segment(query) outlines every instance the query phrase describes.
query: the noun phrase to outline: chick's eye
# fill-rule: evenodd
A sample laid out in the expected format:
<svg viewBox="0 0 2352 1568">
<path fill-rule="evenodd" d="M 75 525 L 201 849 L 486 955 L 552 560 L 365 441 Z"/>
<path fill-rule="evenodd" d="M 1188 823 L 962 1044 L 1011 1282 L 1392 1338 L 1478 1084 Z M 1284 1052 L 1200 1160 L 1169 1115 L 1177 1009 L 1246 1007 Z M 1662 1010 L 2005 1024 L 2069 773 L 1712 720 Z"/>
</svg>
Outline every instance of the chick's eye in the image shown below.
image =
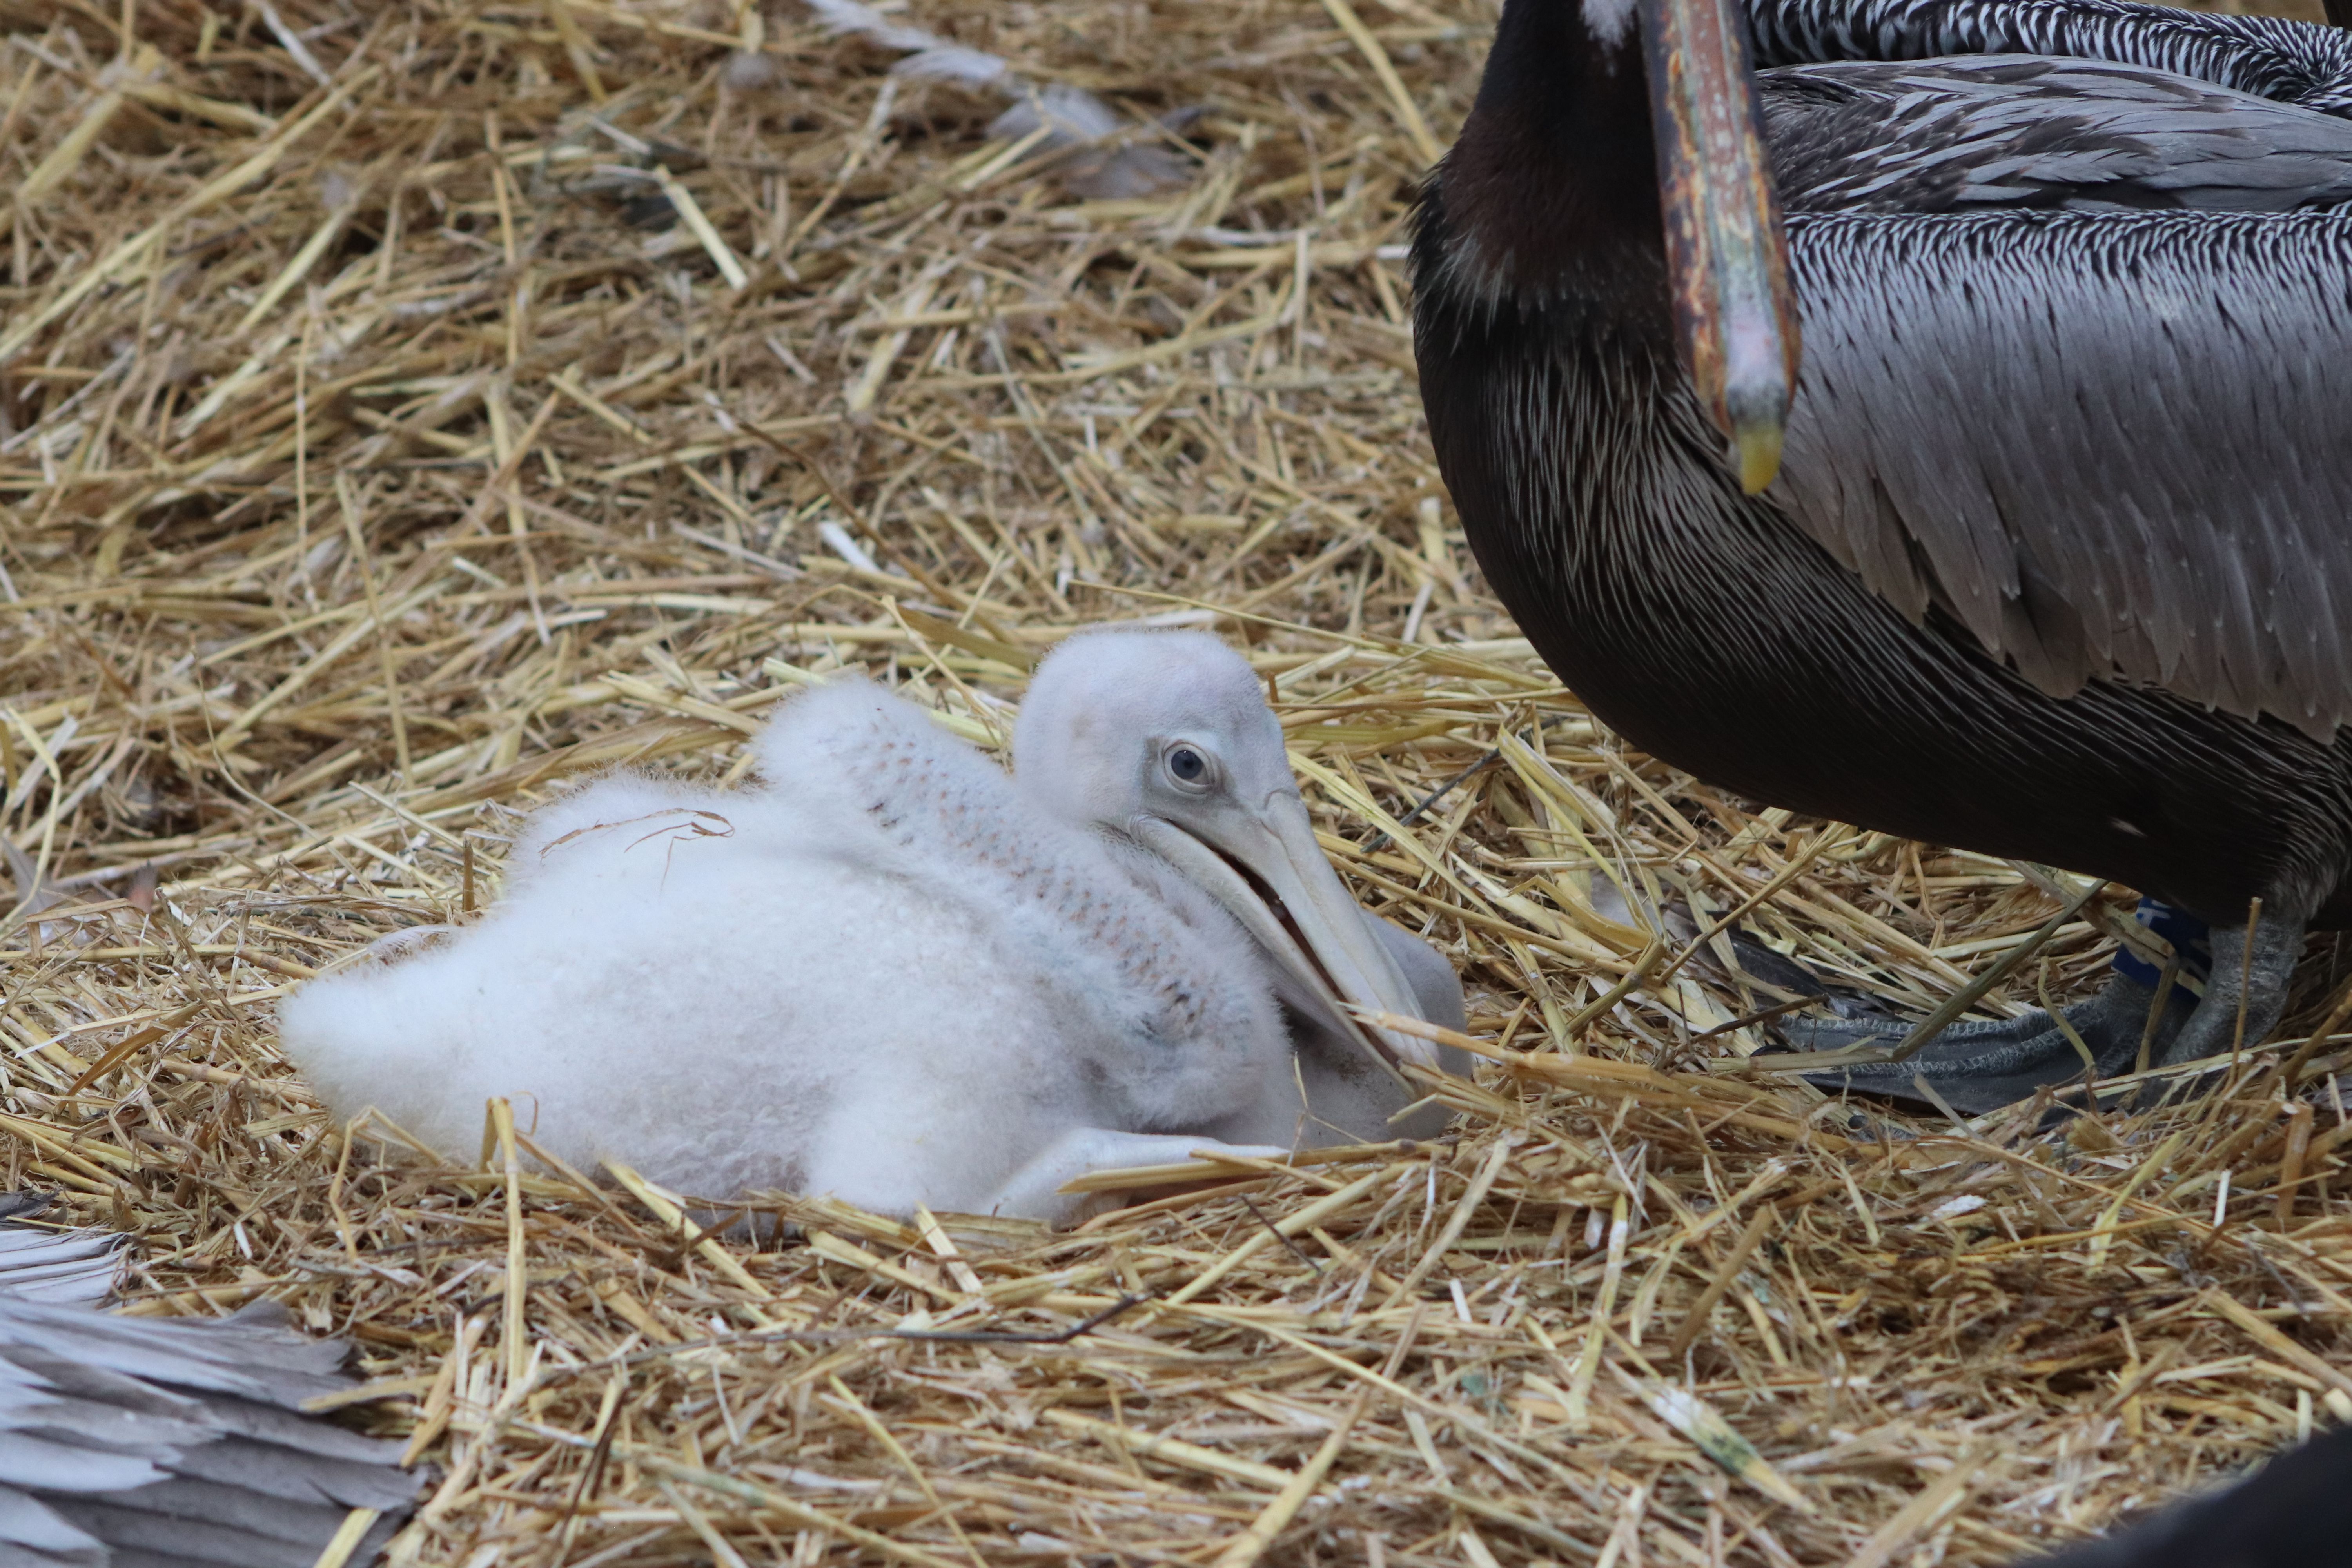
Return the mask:
<svg viewBox="0 0 2352 1568">
<path fill-rule="evenodd" d="M 1192 784 L 1202 782 L 1207 772 L 1206 762 L 1198 752 L 1189 747 L 1177 747 L 1167 755 L 1166 763 L 1169 772 L 1179 782 Z"/>
</svg>

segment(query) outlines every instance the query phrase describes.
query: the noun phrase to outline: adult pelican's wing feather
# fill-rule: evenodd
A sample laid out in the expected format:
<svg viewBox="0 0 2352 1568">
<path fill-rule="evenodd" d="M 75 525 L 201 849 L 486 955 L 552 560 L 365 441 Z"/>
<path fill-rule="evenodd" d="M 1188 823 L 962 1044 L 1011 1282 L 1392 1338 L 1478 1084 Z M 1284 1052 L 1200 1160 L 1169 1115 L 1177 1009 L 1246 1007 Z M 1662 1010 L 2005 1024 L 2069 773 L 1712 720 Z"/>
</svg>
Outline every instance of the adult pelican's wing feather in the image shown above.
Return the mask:
<svg viewBox="0 0 2352 1568">
<path fill-rule="evenodd" d="M 2030 56 L 1992 56 L 1913 63 L 1845 63 L 1779 68 L 1763 75 L 1761 98 L 1774 172 L 1787 212 L 1931 215 L 2001 207 L 2284 211 L 2352 202 L 2352 121 L 2138 66 Z"/>
<path fill-rule="evenodd" d="M 59 1228 L 14 1222 L 19 1216 L 38 1214 L 48 1201 L 38 1193 L 0 1193 L 0 1289 L 27 1300 L 66 1304 L 100 1305 L 110 1295 L 122 1268 L 122 1255 L 129 1237 L 118 1233 L 89 1228 Z"/>
<path fill-rule="evenodd" d="M 396 1464 L 402 1445 L 368 1437 L 300 1411 L 305 1399 L 350 1388 L 341 1344 L 306 1339 L 282 1327 L 283 1310 L 267 1307 L 224 1321 L 181 1321 L 116 1317 L 89 1303 L 24 1293 L 59 1291 L 77 1248 L 106 1264 L 121 1239 L 100 1231 L 49 1231 L 0 1223 L 0 1563 L 53 1563 L 99 1568 L 119 1563 L 307 1568 L 358 1508 L 382 1514 L 352 1562 L 367 1562 L 413 1501 L 419 1480 Z M 7 1195 L 0 1195 L 0 1213 L 26 1212 Z"/>
<path fill-rule="evenodd" d="M 302 1566 L 313 1562 L 355 1508 L 382 1512 L 367 1545 L 380 1544 L 413 1500 L 419 1480 L 396 1464 L 400 1445 L 364 1436 L 299 1411 L 302 1399 L 347 1388 L 352 1380 L 332 1371 L 342 1347 L 307 1340 L 265 1321 L 184 1321 L 130 1319 L 0 1295 L 0 1560 L 10 1544 L 89 1564 L 117 1562 Z"/>
<path fill-rule="evenodd" d="M 2095 678 L 2152 683 L 2236 713 L 2268 712 L 2319 737 L 2352 715 L 2352 213 L 2059 212 L 1926 217 L 1799 216 L 1790 222 L 1791 259 L 1804 314 L 1805 367 L 1776 498 L 1813 538 L 1915 619 L 1938 607 L 2046 691 L 2064 693 Z"/>
<path fill-rule="evenodd" d="M 2339 115 L 2352 116 L 2352 30 L 2268 16 L 2221 15 L 2125 0 L 1748 0 L 1753 47 L 1759 68 L 1841 60 L 1909 60 L 1952 55 L 2019 54 L 2071 57 L 2136 64 Z"/>
</svg>

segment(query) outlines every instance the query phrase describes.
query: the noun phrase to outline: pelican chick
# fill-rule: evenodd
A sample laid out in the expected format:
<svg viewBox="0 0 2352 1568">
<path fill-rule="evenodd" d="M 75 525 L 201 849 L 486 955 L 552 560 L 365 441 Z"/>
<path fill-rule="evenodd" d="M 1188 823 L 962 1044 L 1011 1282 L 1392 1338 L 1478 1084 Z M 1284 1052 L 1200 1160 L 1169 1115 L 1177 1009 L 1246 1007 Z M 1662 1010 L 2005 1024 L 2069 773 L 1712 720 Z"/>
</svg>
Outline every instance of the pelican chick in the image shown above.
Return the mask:
<svg viewBox="0 0 2352 1568">
<path fill-rule="evenodd" d="M 281 1010 L 286 1051 L 340 1115 L 372 1105 L 433 1146 L 456 1154 L 474 1145 L 488 1097 L 510 1097 L 540 1145 L 578 1164 L 615 1159 L 670 1186 L 716 1200 L 755 1187 L 828 1194 L 880 1212 L 939 1209 L 1067 1220 L 1082 1202 L 1058 1190 L 1086 1172 L 1168 1163 L 1202 1148 L 1278 1157 L 1296 1145 L 1397 1135 L 1388 1121 L 1419 1096 L 1398 1068 L 1441 1060 L 1425 1041 L 1358 1026 L 1356 1012 L 1389 1011 L 1458 1025 L 1459 984 L 1433 951 L 1355 906 L 1317 845 L 1275 721 L 1248 663 L 1205 634 L 1102 631 L 1070 638 L 1040 666 L 1014 730 L 1015 777 L 940 731 L 920 710 L 857 678 L 793 699 L 755 740 L 759 784 L 727 793 L 615 774 L 542 809 L 513 848 L 503 899 L 482 921 L 396 961 L 370 963 L 307 984 Z"/>
</svg>

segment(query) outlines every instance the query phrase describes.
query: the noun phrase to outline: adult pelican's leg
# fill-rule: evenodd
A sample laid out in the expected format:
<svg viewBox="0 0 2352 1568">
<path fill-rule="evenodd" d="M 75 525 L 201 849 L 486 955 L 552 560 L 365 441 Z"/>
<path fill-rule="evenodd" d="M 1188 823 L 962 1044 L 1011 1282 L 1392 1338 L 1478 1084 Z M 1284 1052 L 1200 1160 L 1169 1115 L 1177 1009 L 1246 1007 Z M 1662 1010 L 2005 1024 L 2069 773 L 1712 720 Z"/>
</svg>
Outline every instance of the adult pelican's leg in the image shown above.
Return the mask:
<svg viewBox="0 0 2352 1568">
<path fill-rule="evenodd" d="M 2102 1079 L 2134 1070 L 2145 1041 L 2151 1061 L 2159 1061 L 2191 1015 L 2196 998 L 2187 986 L 2171 984 L 2157 965 L 2126 946 L 2116 954 L 2109 983 L 2098 995 L 2052 1014 L 2036 1010 L 2005 1020 L 1967 1022 L 1948 1026 L 1903 1061 L 1864 1064 L 1811 1076 L 1819 1087 L 1927 1101 L 1917 1082 L 1923 1078 L 1947 1103 L 1973 1115 L 2028 1097 L 2041 1087 L 2080 1079 L 2092 1068 Z M 2209 967 L 2207 927 L 2192 915 L 2152 899 L 2143 899 L 2137 915 L 2139 923 L 2169 946 L 2179 972 L 2200 981 Z M 1910 1027 L 1902 1022 L 1798 1020 L 1782 1026 L 1782 1033 L 1801 1049 L 1833 1050 L 1870 1045 L 1892 1048 L 1904 1043 Z M 2168 1002 L 2159 1010 L 2155 998 L 2158 985 L 2167 987 Z"/>
<path fill-rule="evenodd" d="M 2292 973 L 2302 949 L 2305 921 L 2263 912 L 2249 925 L 2214 931 L 2212 965 L 2203 998 L 2180 1032 L 2152 1058 L 2161 1065 L 2172 1066 L 2226 1053 L 2237 1047 L 2258 1045 L 2275 1025 L 2284 1009 Z"/>
<path fill-rule="evenodd" d="M 1951 1108 L 1974 1116 L 2027 1098 L 2042 1086 L 2080 1080 L 2092 1067 L 2103 1079 L 2132 1071 L 2142 1038 L 2149 1035 L 2155 989 L 2118 972 L 2095 998 L 2059 1010 L 2068 1027 L 2060 1028 L 2051 1014 L 2035 1011 L 2012 1019 L 1955 1025 L 1942 1031 L 1904 1060 L 1868 1063 L 1805 1075 L 1820 1088 L 1929 1102 L 1918 1083 L 1923 1079 Z M 1909 1027 L 1897 1021 L 1858 1029 L 1853 1025 L 1786 1032 L 1808 1049 L 1841 1049 L 1869 1044 L 1889 1049 L 1904 1044 Z M 2189 1008 L 2177 1001 L 2153 1020 L 2152 1059 L 2181 1027 Z"/>
<path fill-rule="evenodd" d="M 1083 1217 L 1095 1195 L 1060 1190 L 1076 1179 L 1094 1173 L 1187 1163 L 1196 1153 L 1206 1156 L 1233 1155 L 1254 1160 L 1282 1160 L 1291 1153 L 1286 1146 L 1230 1144 L 1199 1135 L 1136 1133 L 1099 1128 L 1077 1128 L 1060 1135 L 1011 1177 L 988 1205 L 988 1211 L 1001 1215 L 1041 1219 L 1058 1226 Z"/>
<path fill-rule="evenodd" d="M 1904 1061 L 1864 1064 L 1807 1076 L 1822 1088 L 1925 1100 L 1916 1080 L 1923 1079 L 1954 1109 L 1974 1115 L 2027 1098 L 2040 1087 L 2078 1079 L 2091 1064 L 2103 1079 L 2137 1068 L 2145 1042 L 2149 1065 L 2174 1066 L 2229 1052 L 2235 1044 L 2258 1044 L 2277 1023 L 2302 942 L 2303 920 L 2265 912 L 2252 925 L 2213 930 L 2208 961 L 2200 924 L 2153 900 L 2144 900 L 2140 919 L 2169 942 L 2192 973 L 2206 972 L 2203 996 L 2189 1004 L 2185 988 L 2176 988 L 2159 1013 L 2155 986 L 2164 981 L 2152 965 L 2128 952 L 2119 954 L 2110 983 L 2097 997 L 2061 1011 L 2074 1037 L 2048 1014 L 1948 1027 Z M 1790 1032 L 1810 1048 L 1834 1048 L 1862 1043 L 1851 1024 L 1836 1026 L 1837 1039 L 1822 1026 Z M 1899 1024 L 1877 1027 L 1877 1044 L 1899 1046 L 1906 1031 Z"/>
<path fill-rule="evenodd" d="M 2049 1013 L 2035 1009 L 2006 1019 L 1958 1021 L 1937 1032 L 1922 1052 L 1909 1059 L 1915 1072 L 1922 1062 L 1948 1061 L 1954 1066 L 1998 1052 L 2013 1053 L 2047 1037 L 2079 1063 L 2080 1054 L 2073 1051 Z M 2154 994 L 2151 985 L 2118 973 L 2095 997 L 2057 1009 L 2087 1042 L 2119 1025 L 2127 1026 L 2135 1051 Z M 1874 1046 L 1893 1048 L 1906 1040 L 1912 1026 L 1906 1020 L 1878 1017 L 1853 1019 L 1789 1019 L 1780 1026 L 1782 1035 L 1800 1049 L 1822 1051 Z M 2162 1038 L 2168 1038 L 2187 1012 L 2186 991 L 2176 993 L 2175 1016 L 2160 1025 Z"/>
</svg>

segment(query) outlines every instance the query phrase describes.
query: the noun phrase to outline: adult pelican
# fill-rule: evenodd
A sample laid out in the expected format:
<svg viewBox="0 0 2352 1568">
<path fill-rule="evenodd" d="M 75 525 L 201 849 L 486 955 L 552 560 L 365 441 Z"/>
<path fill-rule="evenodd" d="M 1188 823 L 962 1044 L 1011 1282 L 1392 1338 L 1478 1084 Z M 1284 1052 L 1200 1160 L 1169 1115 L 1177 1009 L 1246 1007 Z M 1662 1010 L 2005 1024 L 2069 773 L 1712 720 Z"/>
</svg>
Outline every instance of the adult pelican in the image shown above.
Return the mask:
<svg viewBox="0 0 2352 1568">
<path fill-rule="evenodd" d="M 289 1332 L 283 1307 L 263 1300 L 227 1319 L 163 1320 L 120 1316 L 97 1310 L 111 1292 L 127 1237 L 98 1230 L 55 1230 L 25 1223 L 47 1202 L 37 1193 L 0 1194 L 0 1563 L 100 1568 L 299 1568 L 320 1561 L 340 1539 L 344 1561 L 371 1563 L 412 1506 L 424 1479 L 400 1466 L 404 1444 L 354 1433 L 303 1408 L 309 1400 L 346 1394 L 360 1381 L 341 1370 L 349 1347 Z"/>
<path fill-rule="evenodd" d="M 1955 1104 L 1984 1110 L 2080 1071 L 2079 1037 L 2104 1072 L 2209 1056 L 2273 1024 L 2305 931 L 2352 921 L 2352 43 L 2336 30 L 2086 0 L 1860 0 L 1843 25 L 1824 0 L 1761 0 L 1759 29 L 1777 56 L 2040 46 L 2055 55 L 1827 61 L 1751 73 L 1734 0 L 1507 0 L 1475 109 L 1422 198 L 1413 257 L 1421 384 L 1438 459 L 1486 574 L 1542 655 L 1601 717 L 1646 751 L 1754 799 L 1944 845 L 2076 868 L 2133 887 L 2212 925 L 2211 973 L 2195 1007 L 2157 1005 L 2154 971 L 2122 972 L 2062 1030 L 2046 1016 L 1950 1028 L 1913 1060 L 1851 1069 L 1837 1081 L 1900 1093 L 1921 1073 Z M 2277 91 L 2284 103 L 2157 65 Z"/>
<path fill-rule="evenodd" d="M 1204 634 L 1105 631 L 1066 639 L 1039 668 L 1016 721 L 1013 779 L 905 700 L 856 679 L 795 698 L 757 740 L 760 786 L 721 794 L 631 775 L 611 777 L 541 811 L 511 851 L 504 898 L 482 922 L 416 954 L 324 977 L 289 998 L 280 1019 L 288 1054 L 341 1113 L 373 1105 L 436 1148 L 469 1148 L 490 1095 L 515 1098 L 548 1149 L 580 1164 L 616 1158 L 670 1185 L 715 1200 L 759 1187 L 830 1194 L 876 1210 L 947 1209 L 1067 1219 L 1080 1203 L 1059 1189 L 1087 1172 L 1181 1162 L 1194 1149 L 1279 1157 L 1298 1146 L 1434 1131 L 1442 1109 L 1391 1121 L 1423 1094 L 1400 1068 L 1441 1062 L 1425 1040 L 1360 1026 L 1359 1013 L 1388 1012 L 1459 1026 L 1460 983 L 1434 950 L 1354 904 L 1318 846 L 1276 722 L 1248 662 Z"/>
<path fill-rule="evenodd" d="M 2078 1544 L 2050 1556 L 2021 1561 L 2011 1568 L 2306 1568 L 2344 1561 L 2352 1519 L 2352 1429 L 2337 1427 L 2273 1457 L 2236 1483 L 2179 1500 L 2109 1537 Z"/>
</svg>

